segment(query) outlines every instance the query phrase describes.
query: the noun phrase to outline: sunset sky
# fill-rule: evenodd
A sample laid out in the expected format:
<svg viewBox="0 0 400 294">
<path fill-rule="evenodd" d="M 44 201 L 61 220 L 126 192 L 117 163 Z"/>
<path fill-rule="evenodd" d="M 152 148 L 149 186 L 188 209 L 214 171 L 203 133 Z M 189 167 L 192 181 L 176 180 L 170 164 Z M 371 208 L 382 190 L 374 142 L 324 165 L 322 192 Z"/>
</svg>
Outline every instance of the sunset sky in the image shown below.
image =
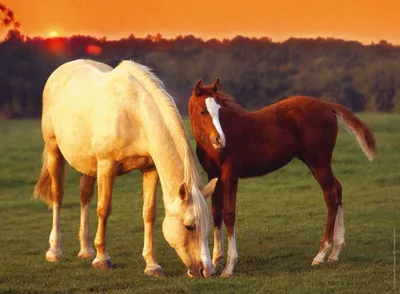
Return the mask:
<svg viewBox="0 0 400 294">
<path fill-rule="evenodd" d="M 267 36 L 276 41 L 281 41 L 291 37 L 332 37 L 360 41 L 367 44 L 384 39 L 394 44 L 400 45 L 400 0 L 294 0 L 216 0 L 212 1 L 206 0 L 151 0 L 147 1 L 139 0 L 41 0 L 34 1 L 22 0 L 4 0 L 3 3 L 15 12 L 16 19 L 20 20 L 22 33 L 29 36 L 47 36 L 51 33 L 67 36 L 75 34 L 88 34 L 99 37 L 105 36 L 109 39 L 116 39 L 127 36 L 131 33 L 140 36 L 159 33 L 167 37 L 191 34 L 207 39 L 212 38 L 230 38 L 239 34 L 247 36 Z"/>
</svg>

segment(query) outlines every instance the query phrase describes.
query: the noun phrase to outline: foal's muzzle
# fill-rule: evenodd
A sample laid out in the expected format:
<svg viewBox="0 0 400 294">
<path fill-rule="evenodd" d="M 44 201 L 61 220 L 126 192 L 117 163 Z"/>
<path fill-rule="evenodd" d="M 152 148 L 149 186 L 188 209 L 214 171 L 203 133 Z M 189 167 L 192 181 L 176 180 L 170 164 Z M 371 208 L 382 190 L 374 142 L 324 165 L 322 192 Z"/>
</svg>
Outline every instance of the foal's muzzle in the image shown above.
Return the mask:
<svg viewBox="0 0 400 294">
<path fill-rule="evenodd" d="M 225 147 L 225 143 L 221 138 L 219 134 L 218 133 L 215 137 L 211 138 L 211 142 L 213 147 L 218 151 L 219 151 L 223 148 Z"/>
</svg>

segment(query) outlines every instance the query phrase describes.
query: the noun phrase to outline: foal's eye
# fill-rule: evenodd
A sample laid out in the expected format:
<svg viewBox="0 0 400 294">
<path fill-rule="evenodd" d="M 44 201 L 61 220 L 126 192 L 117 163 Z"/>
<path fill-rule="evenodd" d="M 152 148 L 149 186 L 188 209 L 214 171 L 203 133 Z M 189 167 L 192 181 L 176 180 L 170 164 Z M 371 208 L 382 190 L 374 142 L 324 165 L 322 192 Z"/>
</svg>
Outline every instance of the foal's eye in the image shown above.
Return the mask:
<svg viewBox="0 0 400 294">
<path fill-rule="evenodd" d="M 201 112 L 202 115 L 204 115 L 208 113 L 207 109 L 203 109 Z"/>
<path fill-rule="evenodd" d="M 185 225 L 186 229 L 189 231 L 194 231 L 195 229 L 195 227 L 190 225 Z"/>
</svg>

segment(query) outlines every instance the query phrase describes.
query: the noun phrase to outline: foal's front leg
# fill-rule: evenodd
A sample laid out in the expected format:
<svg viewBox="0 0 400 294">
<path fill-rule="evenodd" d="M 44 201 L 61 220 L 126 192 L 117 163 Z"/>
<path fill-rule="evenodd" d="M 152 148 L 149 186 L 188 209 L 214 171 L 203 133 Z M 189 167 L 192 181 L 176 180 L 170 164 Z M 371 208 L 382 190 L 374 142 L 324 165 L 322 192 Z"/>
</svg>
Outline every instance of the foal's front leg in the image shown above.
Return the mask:
<svg viewBox="0 0 400 294">
<path fill-rule="evenodd" d="M 89 222 L 89 207 L 93 197 L 94 193 L 94 185 L 97 178 L 86 175 L 82 175 L 80 182 L 80 200 L 81 204 L 80 227 L 79 233 L 80 247 L 80 252 L 78 253 L 78 257 L 83 258 L 89 258 L 95 255 L 94 251 L 90 244 L 91 243 L 90 239 Z"/>
<path fill-rule="evenodd" d="M 97 207 L 98 221 L 98 226 L 96 235 L 95 240 L 95 245 L 97 252 L 96 258 L 94 259 L 92 264 L 95 268 L 102 269 L 108 269 L 113 268 L 112 262 L 110 257 L 107 252 L 106 239 L 106 235 L 107 219 L 111 212 L 111 203 L 112 191 L 116 175 L 116 171 L 115 169 L 114 162 L 110 160 L 99 160 L 98 163 L 97 173 L 98 187 L 98 203 Z"/>
<path fill-rule="evenodd" d="M 238 259 L 238 255 L 236 245 L 235 232 L 234 228 L 235 224 L 236 198 L 238 178 L 232 171 L 232 167 L 225 166 L 222 171 L 221 178 L 223 198 L 223 209 L 222 214 L 225 225 L 227 229 L 228 239 L 228 245 L 227 262 L 225 267 L 221 275 L 223 277 L 229 277 L 233 275 L 233 270 L 236 263 Z"/>
<path fill-rule="evenodd" d="M 215 270 L 220 261 L 223 259 L 224 250 L 223 249 L 223 241 L 222 220 L 223 198 L 221 187 L 221 183 L 219 179 L 216 186 L 211 200 L 212 206 L 212 211 L 214 223 L 214 245 L 212 261 Z M 210 180 L 215 177 L 209 177 L 209 181 Z"/>
<path fill-rule="evenodd" d="M 143 201 L 144 199 L 143 208 L 144 234 L 144 244 L 143 248 L 142 255 L 146 263 L 146 267 L 144 273 L 150 276 L 156 276 L 160 277 L 164 276 L 161 266 L 157 263 L 155 255 L 154 240 L 154 225 L 156 218 L 156 191 L 158 180 L 158 175 L 157 170 L 154 168 L 150 170 L 142 170 L 143 180 Z"/>
</svg>

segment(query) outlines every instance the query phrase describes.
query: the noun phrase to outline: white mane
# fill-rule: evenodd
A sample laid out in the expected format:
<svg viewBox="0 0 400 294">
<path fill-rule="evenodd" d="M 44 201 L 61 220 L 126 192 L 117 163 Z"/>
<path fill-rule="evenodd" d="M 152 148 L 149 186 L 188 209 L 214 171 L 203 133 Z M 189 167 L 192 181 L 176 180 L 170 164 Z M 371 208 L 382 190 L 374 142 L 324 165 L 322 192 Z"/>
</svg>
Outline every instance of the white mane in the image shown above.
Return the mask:
<svg viewBox="0 0 400 294">
<path fill-rule="evenodd" d="M 203 187 L 201 179 L 194 160 L 194 156 L 191 150 L 187 137 L 187 133 L 183 125 L 182 119 L 179 113 L 174 100 L 165 89 L 163 82 L 146 66 L 127 60 L 122 62 L 117 66 L 125 69 L 131 74 L 145 87 L 162 111 L 164 115 L 168 117 L 168 124 L 166 127 L 170 132 L 176 144 L 182 147 L 184 156 L 182 159 L 184 163 L 184 179 L 189 191 L 191 191 L 196 221 L 202 232 L 208 232 L 210 218 L 208 208 L 204 198 L 200 191 L 199 187 Z"/>
</svg>

